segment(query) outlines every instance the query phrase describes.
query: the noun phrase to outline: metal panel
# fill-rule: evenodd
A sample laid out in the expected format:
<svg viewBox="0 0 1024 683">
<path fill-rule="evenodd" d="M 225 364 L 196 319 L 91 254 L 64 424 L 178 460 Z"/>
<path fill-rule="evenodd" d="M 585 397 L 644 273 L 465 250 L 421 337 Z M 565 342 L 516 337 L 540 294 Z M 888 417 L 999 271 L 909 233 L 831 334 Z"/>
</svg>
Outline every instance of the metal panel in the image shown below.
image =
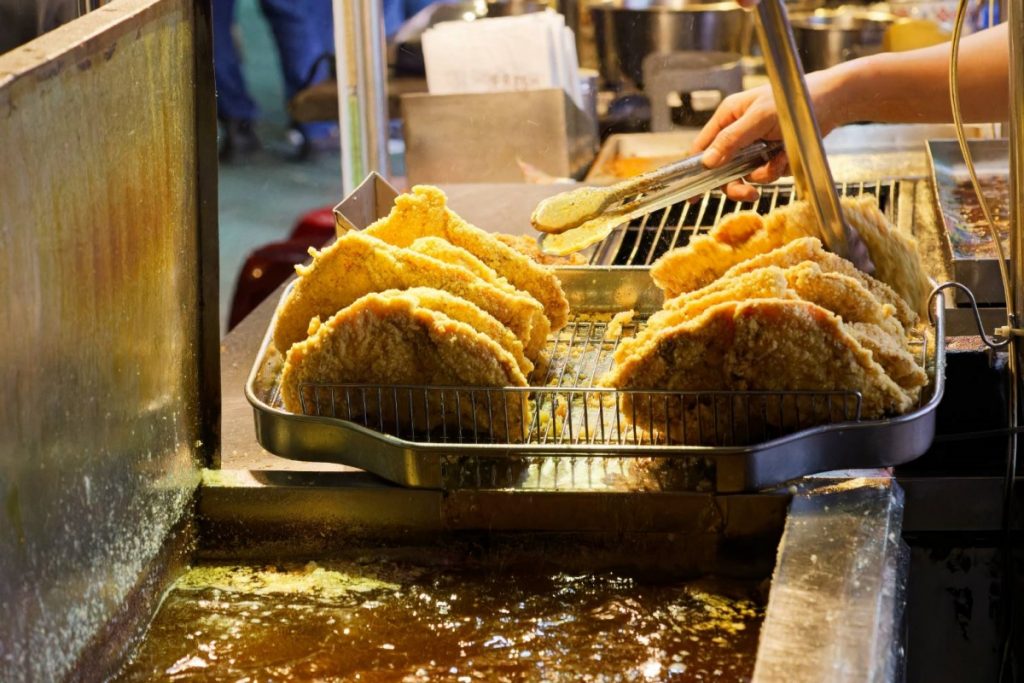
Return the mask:
<svg viewBox="0 0 1024 683">
<path fill-rule="evenodd" d="M 207 229 L 216 210 L 208 172 L 202 194 L 198 183 L 197 135 L 209 142 L 213 122 L 196 120 L 210 114 L 209 65 L 196 69 L 197 60 L 208 57 L 208 7 L 190 0 L 128 0 L 107 5 L 0 58 L 0 145 L 4 160 L 0 175 L 0 325 L 7 335 L 0 347 L 0 377 L 5 388 L 0 410 L 0 628 L 0 680 L 54 680 L 67 676 L 91 639 L 124 605 L 154 561 L 171 528 L 187 518 L 205 442 L 203 420 L 217 417 L 216 401 L 203 405 L 200 394 L 217 386 L 216 358 L 202 334 L 201 318 L 216 320 L 215 274 L 201 265 L 200 243 L 215 263 L 215 233 L 200 231 L 200 215 Z M 93 660 L 78 670 L 83 677 L 102 676 Z"/>
<path fill-rule="evenodd" d="M 593 123 L 560 88 L 531 91 L 442 95 L 412 94 L 401 97 L 406 142 L 406 165 L 410 183 L 475 183 L 522 182 L 524 178 L 519 162 L 525 162 L 556 178 L 581 176 L 593 158 L 596 145 Z"/>
<path fill-rule="evenodd" d="M 900 538 L 904 499 L 901 488 L 889 478 L 850 478 L 794 498 L 779 549 L 753 680 L 758 683 L 817 681 L 852 682 L 900 681 L 904 655 L 899 630 L 905 599 L 908 559 Z"/>
</svg>

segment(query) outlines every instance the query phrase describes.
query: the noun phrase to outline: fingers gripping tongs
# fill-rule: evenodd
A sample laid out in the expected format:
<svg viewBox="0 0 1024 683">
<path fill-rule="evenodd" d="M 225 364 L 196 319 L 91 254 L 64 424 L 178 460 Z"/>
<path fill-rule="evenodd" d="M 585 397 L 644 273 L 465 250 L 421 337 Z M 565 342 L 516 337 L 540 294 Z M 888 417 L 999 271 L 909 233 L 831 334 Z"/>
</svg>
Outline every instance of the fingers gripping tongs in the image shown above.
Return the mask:
<svg viewBox="0 0 1024 683">
<path fill-rule="evenodd" d="M 608 187 L 584 187 L 549 197 L 538 204 L 530 218 L 535 229 L 547 233 L 543 242 L 543 251 L 554 254 L 565 254 L 578 251 L 605 238 L 615 227 L 633 219 L 702 194 L 748 174 L 765 163 L 783 148 L 781 143 L 759 141 L 737 153 L 729 162 L 715 169 L 708 169 L 703 165 L 700 153 Z"/>
</svg>

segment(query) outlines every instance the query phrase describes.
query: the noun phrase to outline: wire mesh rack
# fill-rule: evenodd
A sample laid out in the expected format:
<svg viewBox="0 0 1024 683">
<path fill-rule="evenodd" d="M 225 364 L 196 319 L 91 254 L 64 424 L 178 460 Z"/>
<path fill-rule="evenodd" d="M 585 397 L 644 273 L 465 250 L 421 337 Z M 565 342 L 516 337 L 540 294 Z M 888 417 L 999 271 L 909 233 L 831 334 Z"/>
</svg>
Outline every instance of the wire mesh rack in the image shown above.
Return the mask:
<svg viewBox="0 0 1024 683">
<path fill-rule="evenodd" d="M 590 265 L 650 265 L 668 250 L 687 245 L 691 238 L 707 232 L 725 216 L 739 211 L 752 210 L 762 214 L 787 205 L 795 198 L 792 184 L 778 183 L 763 188 L 760 196 L 755 202 L 737 202 L 716 191 L 705 193 L 699 201 L 678 203 L 667 208 L 652 211 L 618 228 L 606 240 L 587 251 Z M 891 221 L 895 222 L 901 186 L 914 179 L 901 178 L 854 182 L 837 183 L 839 196 L 857 196 L 867 193 L 877 197 L 882 210 Z"/>
<path fill-rule="evenodd" d="M 301 384 L 298 391 L 303 415 L 344 420 L 412 442 L 450 444 L 499 444 L 556 449 L 599 446 L 739 446 L 763 442 L 814 426 L 861 420 L 861 395 L 854 391 L 672 391 L 622 390 L 595 386 L 598 379 L 612 368 L 614 352 L 621 340 L 642 330 L 643 321 L 611 326 L 609 321 L 575 319 L 548 340 L 545 366 L 532 376 L 534 386 L 501 388 L 347 384 Z"/>
</svg>

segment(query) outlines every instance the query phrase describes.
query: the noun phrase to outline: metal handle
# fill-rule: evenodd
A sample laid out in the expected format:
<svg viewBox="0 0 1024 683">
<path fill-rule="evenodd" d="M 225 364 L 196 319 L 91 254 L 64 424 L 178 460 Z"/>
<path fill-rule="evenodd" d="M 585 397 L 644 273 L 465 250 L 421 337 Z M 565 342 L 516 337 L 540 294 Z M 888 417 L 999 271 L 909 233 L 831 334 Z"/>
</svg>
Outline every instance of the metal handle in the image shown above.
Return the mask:
<svg viewBox="0 0 1024 683">
<path fill-rule="evenodd" d="M 623 197 L 660 187 L 682 178 L 707 177 L 720 180 L 717 187 L 748 173 L 767 161 L 784 147 L 777 141 L 757 141 L 736 153 L 732 159 L 721 167 L 709 169 L 702 164 L 702 152 L 686 158 L 666 165 L 615 185 L 615 194 Z"/>
<path fill-rule="evenodd" d="M 847 259 L 851 256 L 847 238 L 848 231 L 844 223 L 832 175 L 825 155 L 819 127 L 812 109 L 801 63 L 798 58 L 794 39 L 786 12 L 780 0 L 762 0 L 758 6 L 757 32 L 778 111 L 779 122 L 798 194 L 808 200 L 819 221 L 823 240 L 831 251 Z"/>
</svg>

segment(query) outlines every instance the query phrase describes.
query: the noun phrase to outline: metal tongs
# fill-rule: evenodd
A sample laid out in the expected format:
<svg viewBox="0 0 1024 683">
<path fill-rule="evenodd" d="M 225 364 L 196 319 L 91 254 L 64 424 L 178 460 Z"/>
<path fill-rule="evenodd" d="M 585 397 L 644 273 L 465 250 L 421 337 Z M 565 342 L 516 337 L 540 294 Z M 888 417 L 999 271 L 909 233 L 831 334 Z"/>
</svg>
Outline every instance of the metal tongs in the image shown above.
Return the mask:
<svg viewBox="0 0 1024 683">
<path fill-rule="evenodd" d="M 817 122 L 813 112 L 801 62 L 798 57 L 791 27 L 782 0 L 761 0 L 757 9 L 759 21 L 755 25 L 776 104 L 781 131 L 798 196 L 808 201 L 818 219 L 821 239 L 830 251 L 851 261 L 864 272 L 873 273 L 874 267 L 863 241 L 845 222 Z"/>
<path fill-rule="evenodd" d="M 635 218 L 703 194 L 749 173 L 765 163 L 783 148 L 780 142 L 759 141 L 743 149 L 721 167 L 709 169 L 702 164 L 701 153 L 669 164 L 622 182 L 603 188 L 585 187 L 558 194 L 540 202 L 531 216 L 531 222 L 537 230 L 548 233 L 543 242 L 543 251 L 554 254 L 565 254 L 578 251 L 605 238 L 615 227 Z"/>
</svg>

